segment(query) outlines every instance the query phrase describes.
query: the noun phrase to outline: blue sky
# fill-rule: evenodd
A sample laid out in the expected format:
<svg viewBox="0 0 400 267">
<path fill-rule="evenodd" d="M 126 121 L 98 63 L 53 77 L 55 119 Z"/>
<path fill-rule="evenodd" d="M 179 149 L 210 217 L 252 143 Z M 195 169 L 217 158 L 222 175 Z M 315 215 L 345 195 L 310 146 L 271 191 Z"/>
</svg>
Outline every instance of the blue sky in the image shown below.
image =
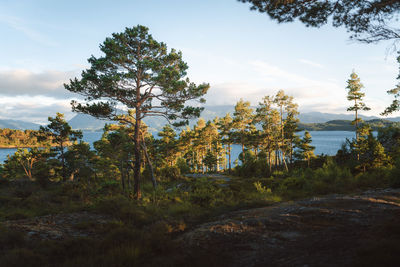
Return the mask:
<svg viewBox="0 0 400 267">
<path fill-rule="evenodd" d="M 87 60 L 92 54 L 100 56 L 99 44 L 114 32 L 122 32 L 124 28 L 141 24 L 148 27 L 156 40 L 165 42 L 168 46 L 182 51 L 184 59 L 190 67 L 188 75 L 194 82 L 208 82 L 212 85 L 207 98 L 207 105 L 233 104 L 241 98 L 251 101 L 254 106 L 266 94 L 272 94 L 281 89 L 294 96 L 302 112 L 315 111 L 337 113 L 346 113 L 346 108 L 349 104 L 346 99 L 346 81 L 353 69 L 358 73 L 365 87 L 365 102 L 373 109 L 366 115 L 378 115 L 392 100 L 385 92 L 395 86 L 399 67 L 395 60 L 396 54 L 387 54 L 388 43 L 369 45 L 350 42 L 345 30 L 326 26 L 318 29 L 306 27 L 299 23 L 277 25 L 266 16 L 250 10 L 248 5 L 232 0 L 185 0 L 109 1 L 14 1 L 0 0 L 0 33 L 3 37 L 0 46 L 0 118 L 18 119 L 43 123 L 57 111 L 66 113 L 67 118 L 72 118 L 69 103 L 75 96 L 63 89 L 63 83 L 76 76 L 87 66 Z"/>
</svg>

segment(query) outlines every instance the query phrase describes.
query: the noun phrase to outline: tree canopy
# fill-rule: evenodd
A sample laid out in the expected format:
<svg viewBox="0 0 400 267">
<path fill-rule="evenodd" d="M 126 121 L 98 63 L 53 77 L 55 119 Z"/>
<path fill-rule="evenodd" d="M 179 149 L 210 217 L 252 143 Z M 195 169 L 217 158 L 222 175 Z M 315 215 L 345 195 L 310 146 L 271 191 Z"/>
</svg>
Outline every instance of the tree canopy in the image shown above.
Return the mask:
<svg viewBox="0 0 400 267">
<path fill-rule="evenodd" d="M 387 93 L 394 96 L 392 103 L 380 114 L 386 116 L 391 114 L 394 112 L 399 111 L 400 107 L 400 100 L 399 102 L 400 94 L 400 83 L 398 83 L 395 87 L 395 88 L 388 90 Z M 397 61 L 400 65 L 400 51 L 398 54 Z M 400 71 L 399 74 L 397 78 L 397 80 L 400 80 Z"/>
<path fill-rule="evenodd" d="M 368 43 L 377 42 L 383 40 L 398 40 L 400 37 L 400 29 L 392 25 L 396 23 L 400 9 L 400 1 L 396 0 L 295 0 L 238 0 L 238 1 L 251 4 L 251 9 L 267 14 L 270 18 L 280 23 L 292 22 L 297 20 L 310 27 L 318 27 L 330 23 L 335 27 L 345 27 L 351 34 L 351 38 L 359 41 Z"/>
</svg>

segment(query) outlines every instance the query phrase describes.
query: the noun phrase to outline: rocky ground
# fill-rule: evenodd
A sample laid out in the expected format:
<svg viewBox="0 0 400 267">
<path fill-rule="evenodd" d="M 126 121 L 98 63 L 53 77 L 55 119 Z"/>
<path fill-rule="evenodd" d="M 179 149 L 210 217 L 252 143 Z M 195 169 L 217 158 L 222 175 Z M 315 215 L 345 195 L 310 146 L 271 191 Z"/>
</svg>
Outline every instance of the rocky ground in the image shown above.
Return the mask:
<svg viewBox="0 0 400 267">
<path fill-rule="evenodd" d="M 72 213 L 42 216 L 29 219 L 4 221 L 2 224 L 8 228 L 20 231 L 25 232 L 29 238 L 45 240 L 61 240 L 69 238 L 84 237 L 97 237 L 98 230 L 99 225 L 105 224 L 111 221 L 111 218 L 103 215 L 89 213 L 87 212 L 78 212 L 76 213 Z"/>
<path fill-rule="evenodd" d="M 223 215 L 216 221 L 201 225 L 180 237 L 185 251 L 196 251 L 207 258 L 208 265 L 241 266 L 389 266 L 400 266 L 400 200 L 400 190 L 387 189 L 383 190 L 368 191 L 358 195 L 349 196 L 335 195 L 280 204 L 274 206 L 240 211 Z"/>
</svg>

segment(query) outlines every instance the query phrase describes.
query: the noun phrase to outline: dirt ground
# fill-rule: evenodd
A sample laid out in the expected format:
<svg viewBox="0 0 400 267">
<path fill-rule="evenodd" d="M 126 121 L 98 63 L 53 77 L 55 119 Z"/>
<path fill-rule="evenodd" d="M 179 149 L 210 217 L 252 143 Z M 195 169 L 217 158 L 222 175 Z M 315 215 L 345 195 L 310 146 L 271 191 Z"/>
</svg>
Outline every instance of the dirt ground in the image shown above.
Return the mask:
<svg viewBox="0 0 400 267">
<path fill-rule="evenodd" d="M 222 216 L 216 221 L 201 225 L 180 237 L 184 251 L 196 251 L 209 266 L 359 266 L 400 266 L 400 190 L 387 189 L 381 190 L 368 191 L 358 195 L 349 196 L 335 195 L 279 204 L 274 206 L 240 211 L 227 214 Z"/>
</svg>

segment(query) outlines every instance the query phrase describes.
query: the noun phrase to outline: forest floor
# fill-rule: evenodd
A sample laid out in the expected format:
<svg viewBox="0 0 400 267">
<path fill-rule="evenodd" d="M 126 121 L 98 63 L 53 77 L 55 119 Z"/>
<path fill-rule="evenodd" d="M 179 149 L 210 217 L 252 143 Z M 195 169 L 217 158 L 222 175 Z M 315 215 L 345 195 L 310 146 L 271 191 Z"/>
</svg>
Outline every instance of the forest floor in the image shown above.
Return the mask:
<svg viewBox="0 0 400 267">
<path fill-rule="evenodd" d="M 291 202 L 283 203 L 268 207 L 237 211 L 220 216 L 216 221 L 203 224 L 187 232 L 180 237 L 185 252 L 195 251 L 211 261 L 209 265 L 240 266 L 400 266 L 400 190 L 391 189 L 367 191 L 361 194 L 353 195 L 334 195 Z"/>
<path fill-rule="evenodd" d="M 331 195 L 296 201 L 281 203 L 267 207 L 243 210 L 227 213 L 214 218 L 209 222 L 192 226 L 184 232 L 176 237 L 180 247 L 179 251 L 187 259 L 198 260 L 209 266 L 399 266 L 400 258 L 400 189 L 379 189 L 352 195 Z M 26 233 L 29 238 L 44 240 L 63 240 L 67 238 L 88 237 L 97 239 L 96 231 L 91 231 L 92 227 L 98 229 L 99 225 L 108 223 L 113 219 L 105 215 L 95 214 L 87 212 L 77 212 L 54 215 L 50 215 L 20 220 L 11 220 L 1 223 L 6 227 Z"/>
</svg>

